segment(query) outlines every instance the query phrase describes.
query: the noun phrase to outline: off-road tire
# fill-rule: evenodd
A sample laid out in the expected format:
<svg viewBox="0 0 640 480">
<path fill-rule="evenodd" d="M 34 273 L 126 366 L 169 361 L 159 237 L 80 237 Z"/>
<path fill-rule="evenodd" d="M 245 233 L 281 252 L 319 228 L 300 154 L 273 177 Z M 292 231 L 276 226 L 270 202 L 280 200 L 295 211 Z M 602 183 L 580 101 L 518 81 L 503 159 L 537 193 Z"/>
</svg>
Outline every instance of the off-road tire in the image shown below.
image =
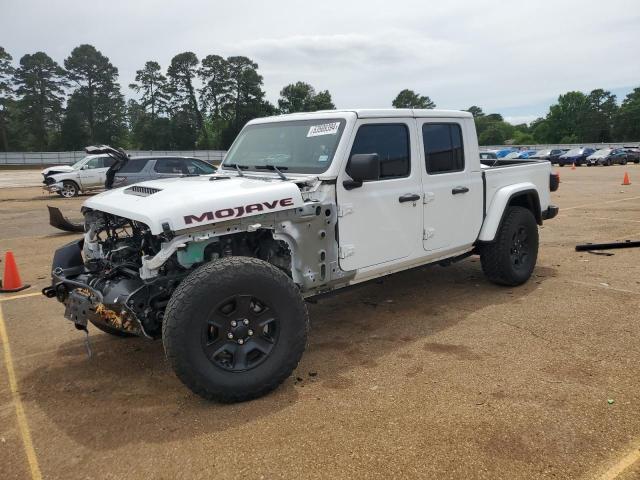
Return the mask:
<svg viewBox="0 0 640 480">
<path fill-rule="evenodd" d="M 162 336 L 166 357 L 179 379 L 195 393 L 207 399 L 227 403 L 246 401 L 265 395 L 280 385 L 297 366 L 306 346 L 309 324 L 308 314 L 304 300 L 292 280 L 283 272 L 265 261 L 247 257 L 227 257 L 200 266 L 183 280 L 174 292 L 166 308 L 162 330 Z M 256 366 L 244 371 L 228 371 L 222 368 L 206 355 L 202 343 L 202 334 L 208 327 L 211 316 L 225 299 L 234 296 L 252 297 L 268 303 L 278 320 L 278 338 L 266 358 Z"/>
<path fill-rule="evenodd" d="M 128 332 L 122 331 L 106 325 L 96 322 L 90 320 L 93 325 L 98 329 L 104 332 L 113 336 L 124 338 L 135 337 L 136 335 Z"/>
<path fill-rule="evenodd" d="M 502 224 L 499 229 L 493 242 L 482 245 L 480 249 L 480 258 L 483 271 L 489 280 L 497 284 L 507 286 L 516 286 L 525 283 L 530 277 L 535 267 L 537 257 L 539 240 L 537 226 L 535 218 L 531 211 L 523 207 L 513 206 L 507 208 Z M 523 232 L 526 234 L 527 244 L 527 256 L 518 264 L 514 264 L 514 257 L 519 256 L 514 254 L 514 244 L 516 237 Z"/>
</svg>

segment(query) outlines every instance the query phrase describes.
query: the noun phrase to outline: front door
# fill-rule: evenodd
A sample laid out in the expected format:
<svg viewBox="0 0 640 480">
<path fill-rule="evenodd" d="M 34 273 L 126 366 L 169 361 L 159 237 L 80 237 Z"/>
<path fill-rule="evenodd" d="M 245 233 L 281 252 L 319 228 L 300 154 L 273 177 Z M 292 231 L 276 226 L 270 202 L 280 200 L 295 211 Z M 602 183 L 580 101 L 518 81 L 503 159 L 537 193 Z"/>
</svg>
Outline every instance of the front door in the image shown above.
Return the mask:
<svg viewBox="0 0 640 480">
<path fill-rule="evenodd" d="M 89 189 L 98 187 L 104 185 L 106 172 L 107 168 L 103 166 L 103 157 L 94 157 L 89 160 L 82 168 L 80 176 L 81 187 L 84 189 Z"/>
<path fill-rule="evenodd" d="M 337 197 L 339 208 L 338 232 L 339 242 L 340 267 L 344 270 L 360 269 L 408 257 L 418 247 L 422 229 L 421 212 L 421 172 L 419 167 L 415 125 L 415 120 L 381 119 L 357 121 L 351 141 L 352 147 L 349 156 L 356 154 L 377 154 L 380 161 L 380 179 L 364 182 L 362 186 L 349 190 L 344 187 L 343 181 L 350 178 L 346 172 L 348 168 L 342 170 L 337 182 Z"/>
<path fill-rule="evenodd" d="M 453 119 L 430 119 L 418 119 L 418 128 L 421 141 L 422 166 L 424 193 L 424 221 L 423 244 L 426 251 L 455 250 L 470 246 L 475 242 L 483 221 L 483 199 L 484 193 L 479 159 L 465 159 L 465 152 L 475 152 L 469 142 L 475 132 L 464 132 L 465 123 Z"/>
</svg>

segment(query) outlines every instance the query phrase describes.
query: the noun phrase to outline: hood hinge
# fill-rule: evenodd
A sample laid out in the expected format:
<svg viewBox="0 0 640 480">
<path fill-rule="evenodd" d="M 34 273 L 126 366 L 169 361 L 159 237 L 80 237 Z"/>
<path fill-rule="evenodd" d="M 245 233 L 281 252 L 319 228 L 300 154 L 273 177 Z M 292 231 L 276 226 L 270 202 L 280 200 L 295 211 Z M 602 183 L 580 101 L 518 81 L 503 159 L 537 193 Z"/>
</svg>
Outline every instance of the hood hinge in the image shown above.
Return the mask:
<svg viewBox="0 0 640 480">
<path fill-rule="evenodd" d="M 351 213 L 353 213 L 353 205 L 351 204 L 340 204 L 338 207 L 338 217 L 343 217 Z"/>
<path fill-rule="evenodd" d="M 340 247 L 339 248 L 339 258 L 344 259 L 355 254 L 355 247 L 352 245 L 345 245 Z"/>
</svg>

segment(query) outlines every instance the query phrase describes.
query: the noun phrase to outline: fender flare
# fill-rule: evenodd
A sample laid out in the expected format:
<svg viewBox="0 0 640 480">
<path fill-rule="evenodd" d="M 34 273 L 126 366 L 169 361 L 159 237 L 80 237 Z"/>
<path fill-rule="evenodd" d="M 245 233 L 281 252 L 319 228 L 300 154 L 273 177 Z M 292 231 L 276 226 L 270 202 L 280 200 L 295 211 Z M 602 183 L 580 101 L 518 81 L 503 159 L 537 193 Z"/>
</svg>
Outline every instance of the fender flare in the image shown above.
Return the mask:
<svg viewBox="0 0 640 480">
<path fill-rule="evenodd" d="M 507 207 L 517 202 L 516 204 L 531 209 L 538 224 L 542 225 L 542 217 L 539 196 L 536 186 L 530 182 L 524 182 L 500 188 L 495 194 L 487 211 L 485 219 L 478 238 L 478 242 L 490 242 L 494 240 L 495 236 L 503 222 Z"/>
</svg>

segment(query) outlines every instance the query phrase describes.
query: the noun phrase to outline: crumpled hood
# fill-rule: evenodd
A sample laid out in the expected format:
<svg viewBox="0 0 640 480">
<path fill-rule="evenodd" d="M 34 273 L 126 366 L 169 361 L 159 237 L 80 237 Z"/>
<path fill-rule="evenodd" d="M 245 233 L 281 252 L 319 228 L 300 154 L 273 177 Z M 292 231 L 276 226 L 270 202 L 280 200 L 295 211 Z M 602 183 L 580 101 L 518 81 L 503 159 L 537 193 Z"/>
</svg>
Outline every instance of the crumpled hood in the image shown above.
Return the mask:
<svg viewBox="0 0 640 480">
<path fill-rule="evenodd" d="M 171 230 L 176 231 L 208 224 L 214 224 L 230 220 L 300 207 L 304 204 L 299 187 L 294 182 L 271 179 L 217 175 L 195 177 L 175 178 L 148 181 L 112 190 L 97 195 L 84 202 L 85 207 L 109 213 L 141 222 L 147 225 L 154 235 L 163 232 L 163 224 L 167 223 Z"/>
<path fill-rule="evenodd" d="M 52 172 L 59 173 L 63 173 L 70 172 L 74 170 L 70 165 L 60 165 L 58 166 L 54 166 L 43 169 L 41 172 L 42 175 L 47 175 L 51 173 Z"/>
</svg>

